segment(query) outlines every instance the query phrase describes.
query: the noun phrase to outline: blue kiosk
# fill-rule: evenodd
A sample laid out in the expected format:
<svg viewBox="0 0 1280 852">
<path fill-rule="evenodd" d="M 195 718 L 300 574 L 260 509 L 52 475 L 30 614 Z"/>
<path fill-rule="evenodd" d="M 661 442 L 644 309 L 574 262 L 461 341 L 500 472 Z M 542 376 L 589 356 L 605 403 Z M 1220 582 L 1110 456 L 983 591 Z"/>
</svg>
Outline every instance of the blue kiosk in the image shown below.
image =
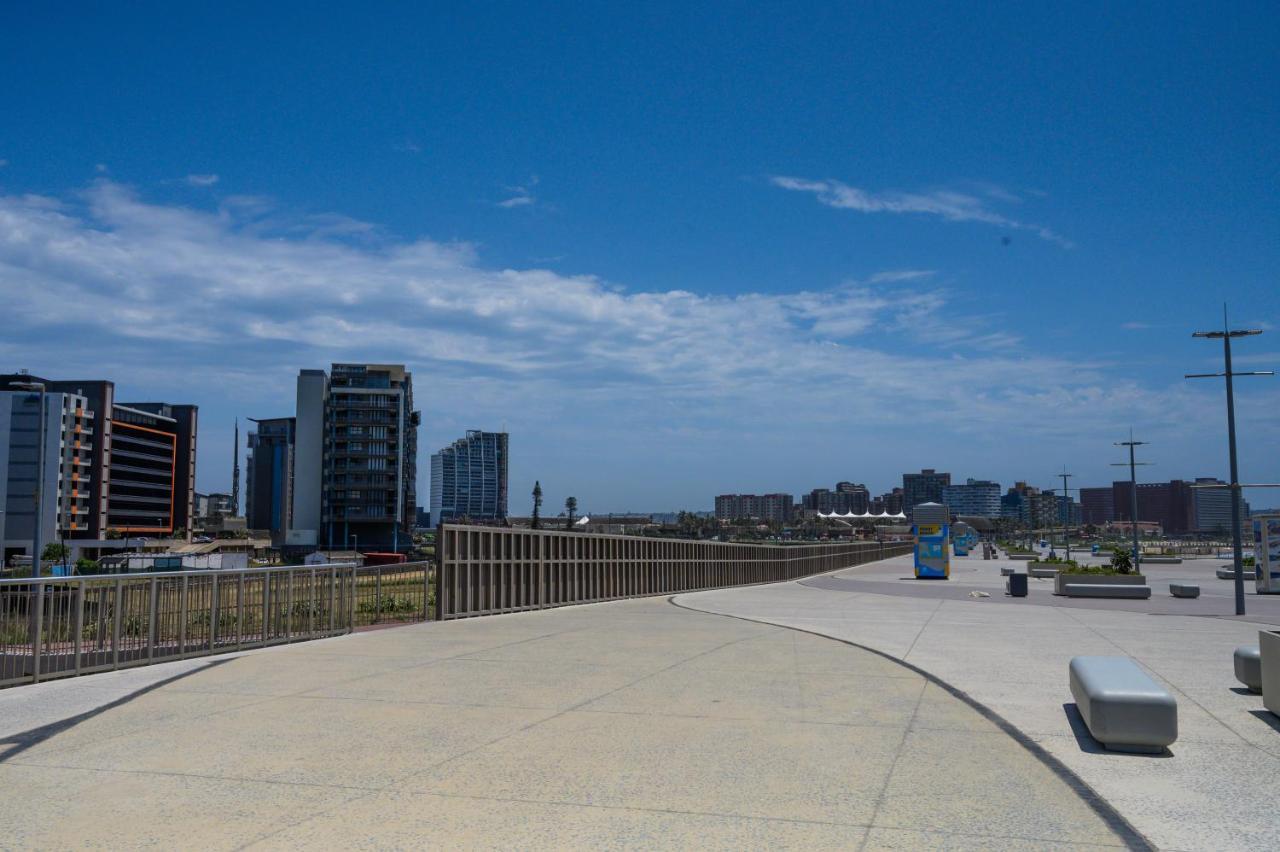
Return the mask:
<svg viewBox="0 0 1280 852">
<path fill-rule="evenodd" d="M 916 579 L 949 579 L 950 559 L 950 511 L 948 507 L 930 502 L 915 506 L 913 510 L 914 562 Z"/>
</svg>

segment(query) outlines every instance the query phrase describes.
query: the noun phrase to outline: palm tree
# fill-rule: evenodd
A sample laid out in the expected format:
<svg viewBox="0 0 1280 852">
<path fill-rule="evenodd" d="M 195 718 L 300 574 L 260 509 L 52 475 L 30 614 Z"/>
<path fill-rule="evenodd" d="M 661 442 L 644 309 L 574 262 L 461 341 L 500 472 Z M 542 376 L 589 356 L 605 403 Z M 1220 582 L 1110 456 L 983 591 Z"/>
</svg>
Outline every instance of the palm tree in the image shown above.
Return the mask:
<svg viewBox="0 0 1280 852">
<path fill-rule="evenodd" d="M 577 508 L 577 502 L 576 497 L 570 496 L 565 500 L 566 516 L 566 529 L 571 529 L 573 525 Z"/>
<path fill-rule="evenodd" d="M 537 529 L 540 527 L 540 509 L 542 502 L 542 490 L 540 486 L 540 481 L 535 481 L 535 485 L 532 492 L 533 502 L 533 510 L 531 518 L 531 529 Z"/>
</svg>

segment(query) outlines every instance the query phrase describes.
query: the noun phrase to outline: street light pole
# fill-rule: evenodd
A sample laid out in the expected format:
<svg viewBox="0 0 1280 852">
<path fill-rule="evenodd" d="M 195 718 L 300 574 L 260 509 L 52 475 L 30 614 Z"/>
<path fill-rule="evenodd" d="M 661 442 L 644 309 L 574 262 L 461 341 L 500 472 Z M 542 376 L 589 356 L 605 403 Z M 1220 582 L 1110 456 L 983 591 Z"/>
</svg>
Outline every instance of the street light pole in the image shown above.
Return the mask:
<svg viewBox="0 0 1280 852">
<path fill-rule="evenodd" d="M 1063 481 L 1063 494 L 1065 501 L 1063 505 L 1063 523 L 1065 554 L 1065 561 L 1070 561 L 1069 525 L 1071 512 L 1070 507 L 1070 492 L 1068 488 L 1068 479 L 1075 475 L 1065 472 L 1065 465 L 1064 472 L 1058 475 Z"/>
<path fill-rule="evenodd" d="M 1127 446 L 1129 453 L 1129 461 L 1127 465 L 1130 470 L 1131 502 L 1131 526 L 1133 554 L 1132 558 L 1134 571 L 1140 571 L 1140 550 L 1138 526 L 1138 500 L 1136 486 L 1136 466 L 1144 466 L 1148 463 L 1136 463 L 1135 448 L 1148 442 L 1134 440 L 1130 429 L 1130 441 L 1120 442 L 1115 442 L 1115 446 Z M 1112 466 L 1125 466 L 1125 463 L 1113 463 Z"/>
<path fill-rule="evenodd" d="M 1243 575 L 1243 548 L 1240 513 L 1241 499 L 1241 486 L 1238 475 L 1233 380 L 1234 376 L 1264 376 L 1275 375 L 1272 371 L 1233 372 L 1232 368 L 1231 339 L 1235 337 L 1255 336 L 1263 332 L 1259 329 L 1231 330 L 1228 323 L 1226 307 L 1224 303 L 1223 314 L 1223 329 L 1218 331 L 1194 332 L 1192 337 L 1223 340 L 1225 372 L 1204 374 L 1185 374 L 1184 378 L 1196 378 L 1225 377 L 1227 411 L 1231 501 L 1235 599 L 1235 610 L 1237 615 L 1245 614 Z"/>
</svg>

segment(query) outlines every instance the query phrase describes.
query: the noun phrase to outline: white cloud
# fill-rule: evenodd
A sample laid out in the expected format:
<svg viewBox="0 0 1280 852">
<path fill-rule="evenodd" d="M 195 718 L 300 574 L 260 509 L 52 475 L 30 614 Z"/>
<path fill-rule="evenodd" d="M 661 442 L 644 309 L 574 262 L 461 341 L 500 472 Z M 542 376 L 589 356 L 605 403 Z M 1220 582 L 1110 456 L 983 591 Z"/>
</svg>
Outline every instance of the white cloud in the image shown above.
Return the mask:
<svg viewBox="0 0 1280 852">
<path fill-rule="evenodd" d="M 414 154 L 421 153 L 422 147 L 410 140 L 406 139 L 393 144 L 393 150 L 403 153 L 410 153 Z"/>
<path fill-rule="evenodd" d="M 504 187 L 509 197 L 494 203 L 499 207 L 509 209 L 537 204 L 537 199 L 532 192 L 539 182 L 539 178 L 534 174 L 526 184 Z"/>
<path fill-rule="evenodd" d="M 218 183 L 220 177 L 216 174 L 188 174 L 184 181 L 189 185 L 199 187 L 209 187 Z"/>
<path fill-rule="evenodd" d="M 144 395 L 187 399 L 257 417 L 289 412 L 295 370 L 345 360 L 406 362 L 414 371 L 427 424 L 421 446 L 432 450 L 461 429 L 509 422 L 541 464 L 581 469 L 583 458 L 648 459 L 630 476 L 678 477 L 727 453 L 772 458 L 860 455 L 869 466 L 929 463 L 911 454 L 942 444 L 987 445 L 1003 459 L 1023 442 L 1027 458 L 1040 459 L 1043 448 L 1093 435 L 1101 448 L 1131 423 L 1168 424 L 1201 442 L 1221 431 L 1217 411 L 1171 377 L 1172 389 L 1139 384 L 1086 352 L 1051 353 L 1007 332 L 1002 318 L 976 314 L 954 284 L 924 270 L 887 270 L 835 287 L 713 295 L 682 290 L 636 291 L 594 276 L 485 265 L 473 244 L 393 239 L 373 225 L 341 216 L 289 216 L 262 198 L 235 197 L 210 211 L 147 202 L 119 183 L 103 179 L 73 198 L 0 195 L 0 295 L 6 310 L 7 358 L 40 373 L 114 376 Z M 672 446 L 671 432 L 700 436 L 696 445 Z"/>
<path fill-rule="evenodd" d="M 982 198 L 971 194 L 949 190 L 936 190 L 925 192 L 911 192 L 891 191 L 875 193 L 834 180 L 816 180 L 787 176 L 774 176 L 769 179 L 773 185 L 787 190 L 810 193 L 826 206 L 868 213 L 920 214 L 935 216 L 954 222 L 979 222 L 1008 229 L 1029 231 L 1048 241 L 1070 249 L 1072 243 L 1049 228 L 1013 219 L 990 209 Z M 987 186 L 982 193 L 993 199 L 1007 202 L 1016 197 L 1006 191 Z"/>
<path fill-rule="evenodd" d="M 9 162 L 7 159 L 0 158 L 0 168 L 4 168 L 4 167 L 8 166 Z"/>
<path fill-rule="evenodd" d="M 1152 327 L 1149 323 L 1140 321 L 1129 321 L 1121 324 L 1121 328 L 1125 330 L 1146 330 Z"/>
</svg>

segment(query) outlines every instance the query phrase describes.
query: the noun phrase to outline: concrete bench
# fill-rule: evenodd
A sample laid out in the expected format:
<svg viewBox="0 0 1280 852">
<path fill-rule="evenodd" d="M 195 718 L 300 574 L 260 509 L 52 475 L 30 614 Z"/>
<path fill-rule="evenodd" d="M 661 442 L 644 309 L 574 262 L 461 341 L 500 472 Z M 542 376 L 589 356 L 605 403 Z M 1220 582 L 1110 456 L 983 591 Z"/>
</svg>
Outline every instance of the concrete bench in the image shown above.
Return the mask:
<svg viewBox="0 0 1280 852">
<path fill-rule="evenodd" d="M 1235 578 L 1235 572 L 1233 567 L 1221 568 L 1216 570 L 1218 579 L 1231 580 Z M 1245 580 L 1256 580 L 1256 572 L 1245 567 L 1242 571 L 1242 578 Z"/>
<path fill-rule="evenodd" d="M 1254 693 L 1262 693 L 1262 680 L 1260 650 L 1260 646 L 1240 646 L 1234 650 L 1234 671 L 1236 679 Z"/>
<path fill-rule="evenodd" d="M 1070 688 L 1080 714 L 1093 737 L 1111 750 L 1147 753 L 1160 753 L 1177 739 L 1177 705 L 1172 695 L 1153 681 L 1130 657 L 1080 656 L 1072 659 L 1069 665 Z"/>
<path fill-rule="evenodd" d="M 1014 566 L 1003 566 L 999 569 L 1002 576 L 1009 576 L 1016 572 Z"/>
<path fill-rule="evenodd" d="M 1170 583 L 1169 588 L 1171 595 L 1178 598 L 1198 598 L 1200 595 L 1200 589 L 1199 585 L 1180 583 Z"/>
<path fill-rule="evenodd" d="M 1070 597 L 1116 598 L 1135 599 L 1149 599 L 1151 595 L 1151 587 L 1147 585 L 1127 584 L 1106 584 L 1068 583 L 1063 586 L 1063 594 Z"/>
<path fill-rule="evenodd" d="M 1055 567 L 1049 567 L 1029 565 L 1027 572 L 1029 576 L 1037 578 L 1053 578 L 1058 575 L 1059 569 Z"/>
</svg>

